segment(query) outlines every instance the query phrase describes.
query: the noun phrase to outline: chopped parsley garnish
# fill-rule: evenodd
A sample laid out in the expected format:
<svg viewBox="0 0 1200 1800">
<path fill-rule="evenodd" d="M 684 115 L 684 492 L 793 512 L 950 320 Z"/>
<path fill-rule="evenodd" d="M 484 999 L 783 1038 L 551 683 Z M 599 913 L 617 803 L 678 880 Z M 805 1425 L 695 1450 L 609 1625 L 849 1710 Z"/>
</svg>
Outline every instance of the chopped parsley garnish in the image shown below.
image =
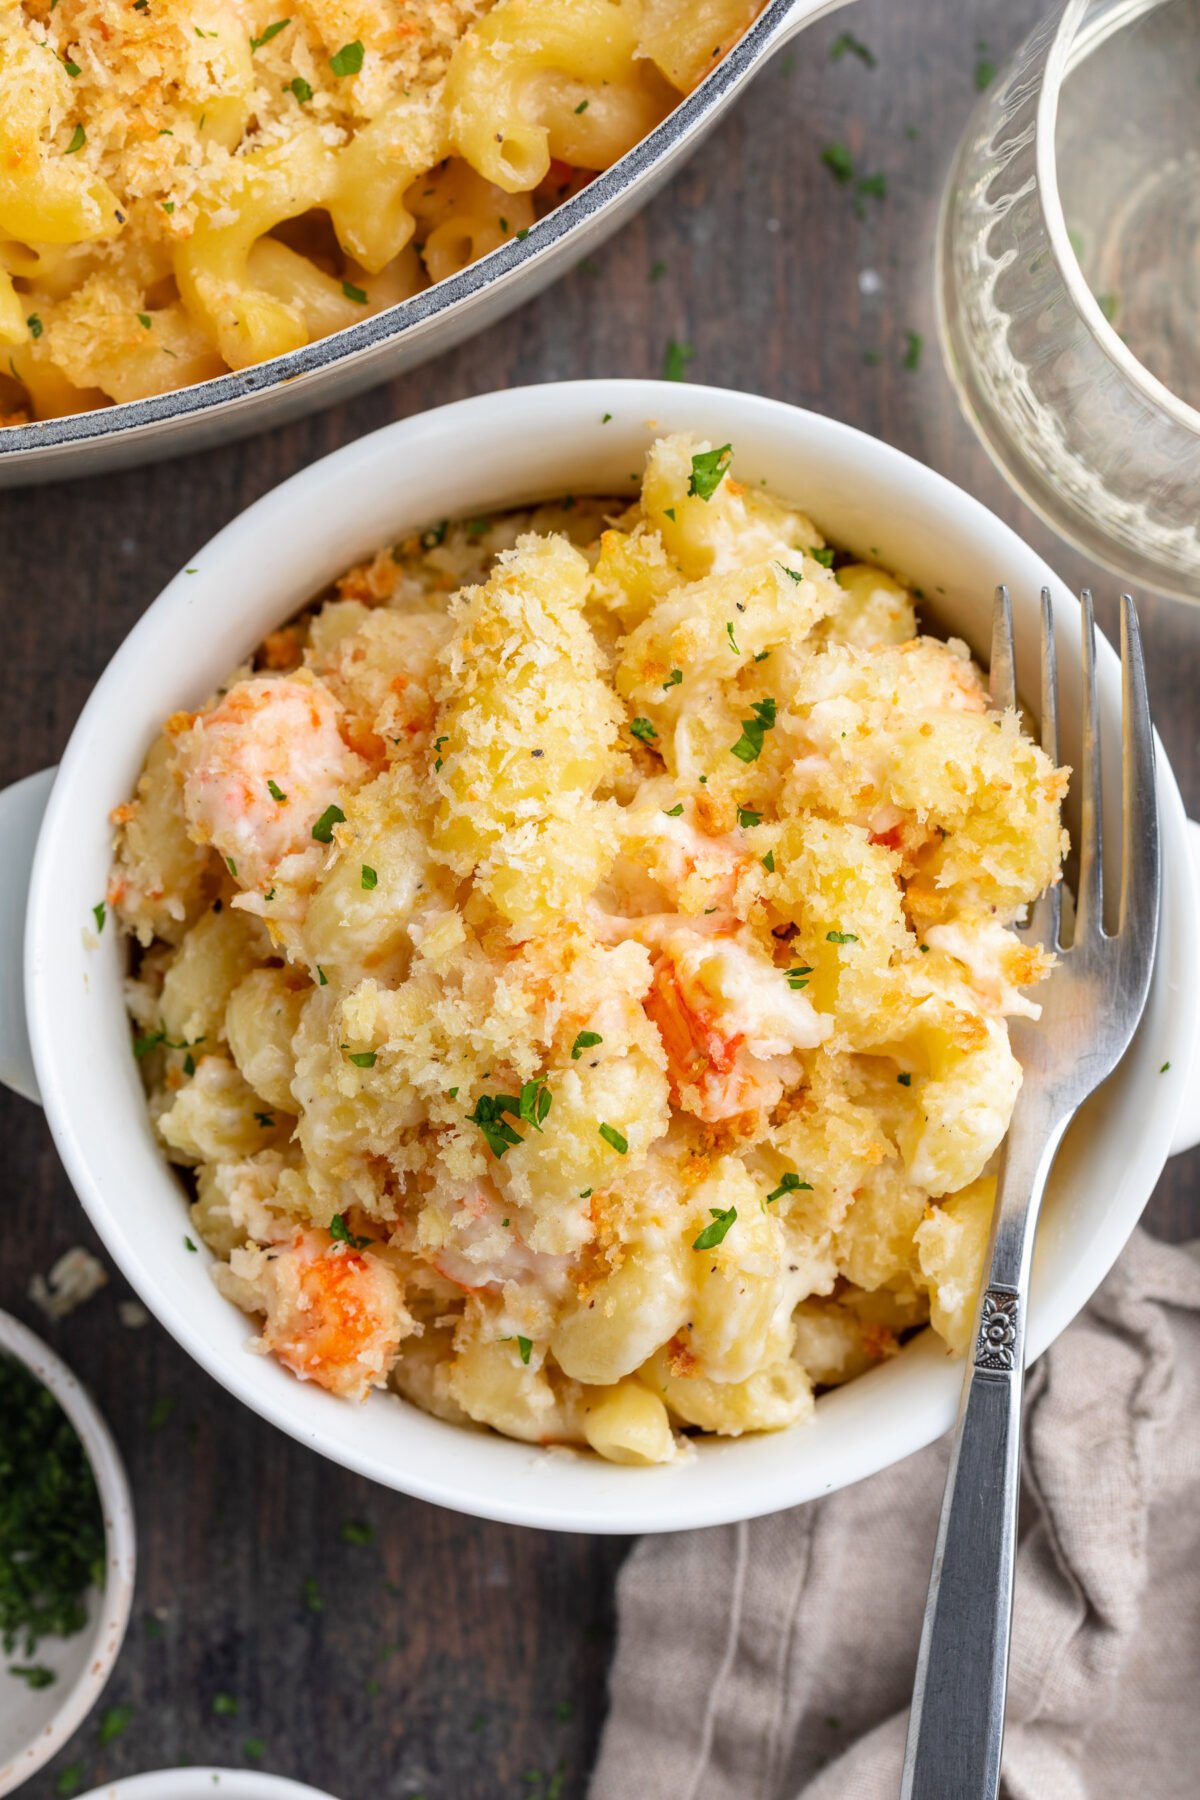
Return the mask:
<svg viewBox="0 0 1200 1800">
<path fill-rule="evenodd" d="M 310 84 L 302 76 L 296 76 L 289 82 L 285 84 L 285 91 L 290 91 L 299 103 L 304 104 L 312 100 L 313 90 Z"/>
<path fill-rule="evenodd" d="M 737 821 L 739 826 L 745 828 L 751 828 L 761 823 L 762 813 L 738 806 Z"/>
<path fill-rule="evenodd" d="M 775 872 L 775 862 L 773 850 L 770 850 L 760 859 L 764 868 L 769 872 Z"/>
<path fill-rule="evenodd" d="M 449 519 L 443 519 L 436 524 L 427 528 L 421 533 L 420 542 L 422 549 L 427 550 L 440 546 L 444 542 L 447 532 L 449 523 Z"/>
<path fill-rule="evenodd" d="M 106 919 L 106 907 L 104 901 L 94 905 L 92 909 L 94 919 L 95 919 L 96 930 L 98 934 L 103 931 Z"/>
<path fill-rule="evenodd" d="M 734 632 L 734 626 L 732 621 L 727 621 L 725 627 L 730 647 L 735 654 L 740 654 L 740 650 L 737 644 Z"/>
<path fill-rule="evenodd" d="M 776 723 L 777 704 L 774 698 L 768 697 L 752 704 L 753 718 L 742 720 L 742 735 L 736 743 L 730 747 L 731 753 L 745 763 L 757 760 L 762 750 L 766 731 L 774 728 Z"/>
<path fill-rule="evenodd" d="M 98 1740 L 101 1747 L 105 1747 L 123 1734 L 131 1722 L 133 1715 L 132 1707 L 126 1705 L 118 1705 L 106 1709 L 100 1721 Z"/>
<path fill-rule="evenodd" d="M 589 103 L 589 99 L 585 98 L 574 109 L 576 115 L 580 115 L 587 110 Z"/>
<path fill-rule="evenodd" d="M 672 686 L 681 684 L 683 680 L 683 673 L 681 669 L 677 668 L 671 670 L 668 677 L 662 684 L 664 690 L 672 687 Z"/>
<path fill-rule="evenodd" d="M 518 1348 L 522 1363 L 527 1366 L 529 1365 L 532 1346 L 532 1341 L 526 1337 L 518 1335 L 517 1340 Z"/>
<path fill-rule="evenodd" d="M 186 1248 L 189 1253 L 197 1253 L 197 1246 L 190 1236 L 185 1235 L 183 1240 Z"/>
<path fill-rule="evenodd" d="M 351 1232 L 342 1213 L 336 1213 L 330 1221 L 329 1230 L 330 1235 L 335 1241 L 345 1243 L 352 1249 L 361 1250 L 369 1246 L 373 1240 L 368 1236 L 360 1236 Z"/>
<path fill-rule="evenodd" d="M 9 1675 L 22 1680 L 32 1689 L 44 1689 L 54 1684 L 57 1678 L 54 1671 L 42 1664 L 8 1665 L 7 1671 Z"/>
<path fill-rule="evenodd" d="M 914 371 L 918 369 L 920 363 L 923 346 L 923 337 L 919 333 L 908 330 L 905 334 L 906 342 L 906 348 L 902 365 L 907 371 Z"/>
<path fill-rule="evenodd" d="M 252 53 L 269 42 L 286 28 L 291 22 L 290 17 L 272 23 L 267 26 L 260 37 L 250 37 L 250 46 Z"/>
<path fill-rule="evenodd" d="M 906 1087 L 910 1087 L 912 1079 L 911 1073 L 907 1072 L 900 1072 L 897 1077 L 898 1083 Z"/>
<path fill-rule="evenodd" d="M 1165 1073 L 1170 1069 L 1171 1065 L 1170 1061 L 1168 1060 L 1161 1065 L 1159 1072 L 1161 1074 Z"/>
<path fill-rule="evenodd" d="M 323 986 L 328 984 L 328 979 L 322 967 L 317 964 L 318 985 Z"/>
<path fill-rule="evenodd" d="M 270 901 L 274 899 L 276 890 L 274 884 L 272 887 L 263 894 L 264 901 Z"/>
<path fill-rule="evenodd" d="M 675 804 L 671 809 L 664 809 L 665 816 L 672 817 L 678 817 L 682 815 L 684 809 L 682 801 Z"/>
<path fill-rule="evenodd" d="M 236 1716 L 239 1710 L 238 1702 L 235 1697 L 223 1692 L 219 1692 L 213 1696 L 212 1705 L 212 1711 L 215 1716 L 222 1717 L 231 1717 Z"/>
<path fill-rule="evenodd" d="M 77 123 L 75 127 L 70 141 L 64 154 L 72 154 L 78 152 L 84 145 L 86 141 L 86 135 L 84 127 L 81 123 Z"/>
<path fill-rule="evenodd" d="M 342 286 L 343 294 L 349 299 L 359 304 L 364 305 L 368 303 L 368 295 L 365 290 L 343 279 Z"/>
<path fill-rule="evenodd" d="M 837 182 L 846 183 L 854 178 L 854 164 L 850 152 L 843 143 L 835 141 L 825 146 L 821 153 L 822 160 Z"/>
<path fill-rule="evenodd" d="M 710 501 L 727 472 L 732 461 L 732 446 L 728 443 L 716 449 L 696 453 L 691 460 L 691 472 L 688 489 L 689 496 L 698 497 L 705 501 Z"/>
<path fill-rule="evenodd" d="M 756 663 L 760 663 L 764 661 L 769 657 L 770 653 L 769 649 L 766 649 L 754 655 L 752 660 Z"/>
<path fill-rule="evenodd" d="M 640 716 L 631 721 L 629 729 L 632 735 L 644 743 L 648 744 L 658 737 L 657 731 L 652 722 L 647 718 Z"/>
<path fill-rule="evenodd" d="M 671 520 L 673 523 L 676 522 L 676 511 L 674 507 L 664 508 L 664 516 Z"/>
<path fill-rule="evenodd" d="M 467 1119 L 479 1127 L 494 1155 L 501 1158 L 509 1147 L 521 1144 L 524 1140 L 503 1115 L 508 1114 L 519 1122 L 525 1122 L 540 1132 L 552 1105 L 552 1095 L 543 1078 L 536 1078 L 523 1084 L 519 1095 L 500 1094 L 480 1096 Z"/>
<path fill-rule="evenodd" d="M 599 1134 L 619 1155 L 626 1155 L 628 1148 L 628 1141 L 624 1135 L 614 1127 L 602 1121 L 598 1127 Z"/>
<path fill-rule="evenodd" d="M 854 33 L 847 31 L 839 35 L 831 47 L 829 60 L 838 61 L 846 53 L 854 54 L 866 67 L 874 69 L 877 65 L 877 59 L 867 45 L 857 38 Z"/>
<path fill-rule="evenodd" d="M 345 814 L 337 804 L 330 804 L 312 827 L 312 838 L 319 842 L 328 843 L 332 842 L 332 833 L 334 825 L 345 821 Z"/>
<path fill-rule="evenodd" d="M 584 1031 L 578 1033 L 571 1050 L 571 1060 L 578 1060 L 584 1050 L 598 1045 L 603 1042 L 602 1035 L 592 1031 Z"/>
<path fill-rule="evenodd" d="M 736 1206 L 726 1209 L 709 1208 L 712 1222 L 704 1227 L 692 1244 L 693 1250 L 707 1250 L 721 1244 L 737 1217 Z"/>
<path fill-rule="evenodd" d="M 376 888 L 378 883 L 377 871 L 369 865 L 363 864 L 361 868 L 361 889 L 370 891 Z"/>
<path fill-rule="evenodd" d="M 285 803 L 287 796 L 273 779 L 268 779 L 267 784 L 268 791 L 272 799 L 279 803 Z"/>
<path fill-rule="evenodd" d="M 231 857 L 227 856 L 225 860 L 230 873 L 233 878 L 237 879 L 237 868 L 235 860 Z"/>
<path fill-rule="evenodd" d="M 663 373 L 665 379 L 682 382 L 686 379 L 685 371 L 687 365 L 695 356 L 694 347 L 687 343 L 670 339 L 664 357 Z"/>
<path fill-rule="evenodd" d="M 188 1050 L 206 1041 L 203 1034 L 195 1040 L 171 1040 L 162 1029 L 138 1036 L 134 1042 L 134 1055 L 140 1060 L 153 1049 L 159 1046 L 176 1050 Z"/>
<path fill-rule="evenodd" d="M 341 47 L 330 60 L 330 65 L 335 75 L 339 78 L 358 74 L 362 68 L 364 57 L 364 48 L 361 41 L 355 40 Z"/>
<path fill-rule="evenodd" d="M 26 323 L 34 340 L 39 339 L 42 334 L 44 328 L 39 316 L 35 314 L 32 314 L 27 317 Z"/>
<path fill-rule="evenodd" d="M 857 934 L 832 930 L 826 933 L 826 941 L 833 944 L 842 945 L 859 942 Z"/>
<path fill-rule="evenodd" d="M 349 1060 L 355 1065 L 361 1068 L 370 1068 L 375 1066 L 377 1059 L 377 1051 L 367 1051 L 358 1053 L 349 1053 Z"/>
<path fill-rule="evenodd" d="M 87 1589 L 104 1580 L 105 1548 L 103 1521 L 92 1472 L 77 1434 L 52 1394 L 16 1359 L 0 1355 L 0 1637 L 4 1652 L 31 1658 L 42 1638 L 72 1636 L 87 1623 Z"/>
<path fill-rule="evenodd" d="M 473 519 L 467 523 L 467 532 L 469 537 L 480 537 L 486 534 L 489 528 L 489 521 L 485 519 Z"/>
<path fill-rule="evenodd" d="M 835 552 L 831 547 L 809 547 L 805 553 L 826 568 L 831 568 L 834 562 Z"/>
<path fill-rule="evenodd" d="M 769 1205 L 789 1193 L 803 1190 L 812 1191 L 812 1184 L 803 1180 L 794 1171 L 787 1171 L 781 1176 L 779 1185 L 770 1193 L 766 1197 L 765 1203 Z"/>
<path fill-rule="evenodd" d="M 794 570 L 779 562 L 776 566 L 795 583 L 799 584 L 805 579 L 803 570 Z"/>
<path fill-rule="evenodd" d="M 930 947 L 927 943 L 922 943 L 918 946 L 920 953 L 929 953 Z"/>
<path fill-rule="evenodd" d="M 580 1199 L 587 1199 L 592 1195 L 593 1189 L 589 1187 L 589 1188 L 580 1191 L 579 1196 Z"/>
<path fill-rule="evenodd" d="M 798 965 L 786 970 L 786 977 L 789 987 L 795 991 L 803 990 L 808 984 L 807 978 L 812 974 L 812 967 L 808 965 Z"/>
</svg>

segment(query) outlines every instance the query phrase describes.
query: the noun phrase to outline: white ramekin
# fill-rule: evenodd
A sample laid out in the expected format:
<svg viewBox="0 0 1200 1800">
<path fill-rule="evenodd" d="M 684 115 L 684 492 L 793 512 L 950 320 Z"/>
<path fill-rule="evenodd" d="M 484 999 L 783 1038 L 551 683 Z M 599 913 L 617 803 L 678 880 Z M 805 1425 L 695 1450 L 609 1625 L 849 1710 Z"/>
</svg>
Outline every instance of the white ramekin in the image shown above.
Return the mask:
<svg viewBox="0 0 1200 1800">
<path fill-rule="evenodd" d="M 815 1423 L 788 1433 L 701 1444 L 694 1458 L 643 1471 L 456 1428 L 381 1393 L 360 1409 L 296 1381 L 275 1362 L 246 1353 L 251 1327 L 208 1280 L 208 1253 L 186 1251 L 184 1200 L 149 1125 L 122 1000 L 123 948 L 110 924 L 97 944 L 90 911 L 105 891 L 111 844 L 110 809 L 127 797 L 164 716 L 200 702 L 255 644 L 353 561 L 398 534 L 450 514 L 471 515 L 565 492 L 634 494 L 647 447 L 657 434 L 683 428 L 735 446 L 740 476 L 794 497 L 835 542 L 890 563 L 926 592 L 935 621 L 987 655 L 992 588 L 1002 579 L 1013 589 L 1022 691 L 1037 692 L 1038 590 L 1049 583 L 1058 609 L 1067 754 L 1078 717 L 1078 604 L 1022 540 L 972 498 L 903 454 L 836 422 L 758 397 L 683 384 L 613 380 L 555 384 L 483 396 L 394 424 L 318 462 L 260 500 L 193 556 L 124 641 L 84 708 L 56 776 L 40 775 L 0 796 L 5 861 L 0 873 L 0 1076 L 41 1099 L 68 1173 L 109 1251 L 147 1305 L 210 1375 L 265 1417 L 342 1465 L 404 1492 L 474 1514 L 549 1528 L 606 1532 L 656 1531 L 713 1524 L 791 1506 L 867 1475 L 919 1449 L 952 1423 L 960 1369 L 925 1332 L 893 1360 L 819 1401 Z M 1164 858 L 1163 914 L 1157 971 L 1144 1023 L 1121 1068 L 1086 1108 L 1061 1151 L 1038 1240 L 1029 1350 L 1036 1356 L 1078 1312 L 1111 1266 L 1148 1199 L 1168 1153 L 1200 1138 L 1196 1098 L 1189 1082 L 1200 1017 L 1200 919 L 1185 816 L 1173 774 L 1160 754 L 1158 776 Z M 1109 769 L 1119 767 L 1120 666 L 1110 646 L 1100 645 L 1102 737 Z M 20 922 L 27 909 L 23 981 L 18 971 Z M 19 1036 L 23 994 L 33 1061 Z"/>
<path fill-rule="evenodd" d="M 14 1653 L 0 1662 L 0 1797 L 14 1791 L 59 1752 L 96 1703 L 108 1679 L 125 1636 L 135 1578 L 135 1527 L 129 1488 L 122 1462 L 103 1418 L 74 1374 L 43 1342 L 11 1316 L 0 1311 L 0 1351 L 23 1363 L 57 1400 L 78 1435 L 94 1475 L 105 1527 L 106 1573 L 103 1588 L 91 1591 L 86 1627 L 72 1638 L 43 1640 L 32 1659 Z M 31 1690 L 2 1673 L 7 1662 L 37 1662 L 53 1668 L 57 1678 L 49 1687 Z"/>
<path fill-rule="evenodd" d="M 329 1794 L 268 1773 L 195 1766 L 172 1770 L 162 1770 L 120 1779 L 81 1796 L 81 1800 L 334 1800 Z"/>
</svg>

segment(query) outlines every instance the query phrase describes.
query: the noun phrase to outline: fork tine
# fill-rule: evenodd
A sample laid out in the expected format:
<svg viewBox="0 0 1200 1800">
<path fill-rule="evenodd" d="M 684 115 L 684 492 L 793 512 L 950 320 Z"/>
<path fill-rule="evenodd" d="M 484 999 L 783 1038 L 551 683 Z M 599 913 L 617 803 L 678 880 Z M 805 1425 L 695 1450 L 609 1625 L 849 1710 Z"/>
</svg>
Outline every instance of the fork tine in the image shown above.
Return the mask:
<svg viewBox="0 0 1200 1800">
<path fill-rule="evenodd" d="M 1009 589 L 1002 583 L 996 588 L 994 597 L 991 654 L 989 679 L 991 707 L 998 712 L 1016 707 L 1015 663 L 1012 616 Z"/>
<path fill-rule="evenodd" d="M 1121 598 L 1121 639 L 1123 686 L 1123 845 L 1120 905 L 1120 930 L 1124 938 L 1130 926 L 1157 915 L 1159 871 L 1158 821 L 1154 774 L 1154 747 L 1140 630 L 1133 598 L 1125 593 Z"/>
<path fill-rule="evenodd" d="M 1041 591 L 1041 745 L 1051 763 L 1058 766 L 1058 708 L 1057 665 L 1053 607 L 1050 589 L 1044 586 Z M 1048 949 L 1055 950 L 1061 942 L 1061 912 L 1062 884 L 1061 879 L 1047 890 L 1034 905 L 1029 919 L 1030 932 Z"/>
<path fill-rule="evenodd" d="M 1080 859 L 1075 941 L 1080 942 L 1089 934 L 1099 935 L 1103 929 L 1103 845 L 1101 791 L 1101 764 L 1096 677 L 1095 628 L 1092 594 L 1087 588 L 1081 593 L 1082 613 L 1083 711 L 1082 724 Z"/>
</svg>

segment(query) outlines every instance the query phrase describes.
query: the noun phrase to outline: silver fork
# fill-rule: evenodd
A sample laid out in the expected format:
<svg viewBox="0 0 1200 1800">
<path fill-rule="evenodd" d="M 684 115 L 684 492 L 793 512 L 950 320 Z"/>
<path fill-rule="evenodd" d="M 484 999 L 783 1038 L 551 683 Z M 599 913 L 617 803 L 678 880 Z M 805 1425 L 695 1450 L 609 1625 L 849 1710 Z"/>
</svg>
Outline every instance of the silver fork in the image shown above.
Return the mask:
<svg viewBox="0 0 1200 1800">
<path fill-rule="evenodd" d="M 1083 1101 L 1114 1069 L 1133 1037 L 1147 999 L 1157 939 L 1160 875 L 1153 739 L 1136 611 L 1130 596 L 1122 596 L 1123 734 L 1123 837 L 1119 923 L 1114 936 L 1103 925 L 1101 772 L 1092 597 L 1084 591 L 1082 634 L 1084 689 L 1078 896 L 1070 947 L 1061 944 L 1061 883 L 1038 900 L 1028 922 L 1028 934 L 1059 954 L 1060 963 L 1045 986 L 1040 1022 L 1014 1021 L 1013 1040 L 1025 1076 L 1000 1160 L 995 1211 L 942 1507 L 920 1645 L 904 1762 L 901 1800 L 994 1800 L 999 1784 L 1012 1608 L 1027 1303 L 1032 1247 L 1042 1195 L 1065 1129 Z M 991 676 L 993 707 L 1016 705 L 1010 596 L 1002 586 L 995 598 Z M 1056 657 L 1051 597 L 1042 590 L 1042 746 L 1058 761 Z"/>
</svg>

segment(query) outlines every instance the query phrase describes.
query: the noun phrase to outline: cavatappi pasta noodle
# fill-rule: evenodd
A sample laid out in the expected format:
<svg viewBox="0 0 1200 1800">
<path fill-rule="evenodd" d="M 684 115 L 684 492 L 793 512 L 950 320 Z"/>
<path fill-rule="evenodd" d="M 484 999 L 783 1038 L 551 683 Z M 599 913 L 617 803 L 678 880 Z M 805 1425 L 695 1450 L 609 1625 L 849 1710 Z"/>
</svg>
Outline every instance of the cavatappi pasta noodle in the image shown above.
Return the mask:
<svg viewBox="0 0 1200 1800">
<path fill-rule="evenodd" d="M 154 1122 L 168 1153 L 194 1181 L 193 1229 L 211 1248 L 221 1291 L 259 1321 L 257 1347 L 342 1396 L 388 1385 L 435 1414 L 536 1442 L 585 1443 L 618 1462 L 668 1461 L 686 1428 L 735 1435 L 805 1419 L 816 1387 L 856 1376 L 928 1317 L 951 1348 L 963 1348 L 990 1218 L 991 1164 L 1021 1084 L 1005 1017 L 1038 1012 L 1020 990 L 1048 973 L 1049 958 L 1004 928 L 1060 872 L 1064 781 L 1011 714 L 994 714 L 965 646 L 918 634 L 912 594 L 891 575 L 830 551 L 804 514 L 733 479 L 728 448 L 669 436 L 651 450 L 638 503 L 582 501 L 488 521 L 441 524 L 380 553 L 263 646 L 201 710 L 169 718 L 119 824 L 109 900 L 137 948 L 128 994 Z"/>
<path fill-rule="evenodd" d="M 395 304 L 529 229 L 536 217 L 627 151 L 693 87 L 754 20 L 762 0 L 273 0 L 0 0 L 0 426 L 142 398 L 275 357 Z"/>
</svg>

